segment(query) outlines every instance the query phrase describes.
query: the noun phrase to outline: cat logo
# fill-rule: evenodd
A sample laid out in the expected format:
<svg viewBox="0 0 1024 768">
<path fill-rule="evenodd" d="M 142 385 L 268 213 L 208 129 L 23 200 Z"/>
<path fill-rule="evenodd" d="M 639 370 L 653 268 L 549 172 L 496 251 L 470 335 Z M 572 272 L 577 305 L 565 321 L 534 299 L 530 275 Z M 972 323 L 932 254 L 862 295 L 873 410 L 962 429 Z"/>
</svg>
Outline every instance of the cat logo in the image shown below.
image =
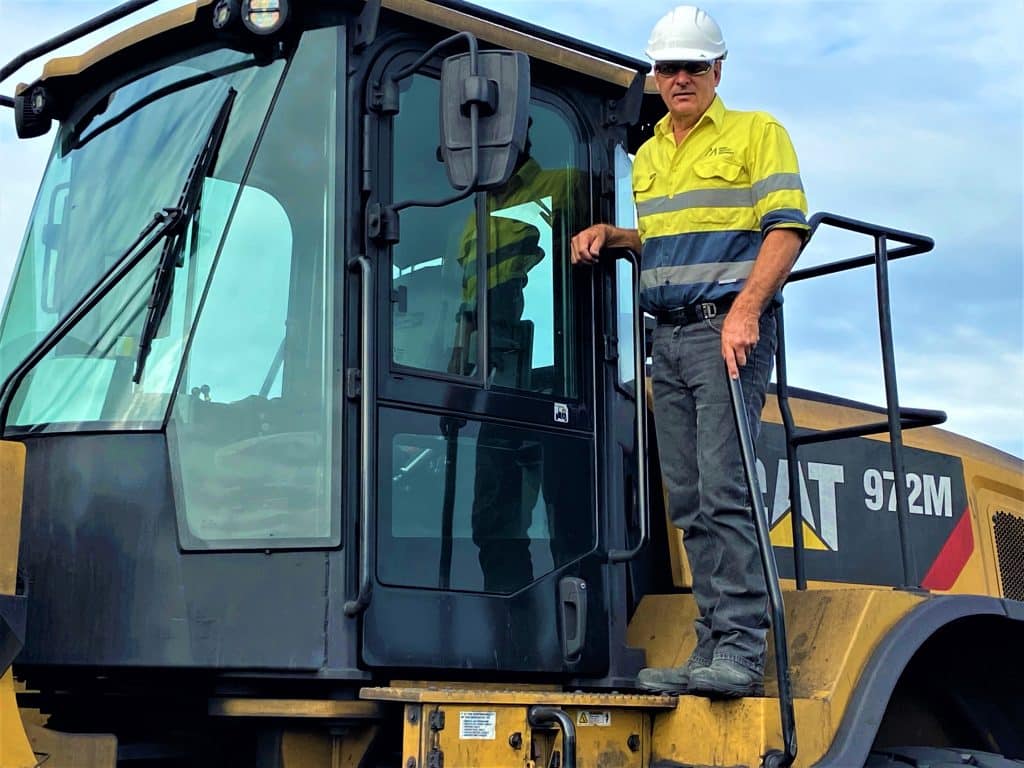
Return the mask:
<svg viewBox="0 0 1024 768">
<path fill-rule="evenodd" d="M 804 547 L 809 550 L 836 552 L 840 550 L 838 517 L 839 499 L 844 496 L 846 508 L 867 514 L 887 511 L 894 514 L 897 509 L 894 475 L 892 471 L 871 467 L 850 470 L 842 464 L 810 461 L 798 463 Z M 758 480 L 764 498 L 772 545 L 780 547 L 793 547 L 793 540 L 788 463 L 786 459 L 779 459 L 774 474 L 774 483 L 769 483 L 765 464 L 758 458 L 757 465 Z M 929 519 L 951 519 L 953 515 L 953 484 L 951 475 L 907 471 L 906 476 L 909 514 Z"/>
<path fill-rule="evenodd" d="M 818 462 L 801 463 L 799 470 L 804 545 L 806 549 L 835 552 L 839 550 L 837 519 L 837 493 L 845 482 L 845 470 L 842 465 Z M 793 547 L 788 466 L 786 459 L 779 459 L 773 488 L 768 488 L 764 464 L 758 459 L 759 484 L 765 497 L 772 543 L 776 546 Z M 812 504 L 810 491 L 817 491 Z"/>
</svg>

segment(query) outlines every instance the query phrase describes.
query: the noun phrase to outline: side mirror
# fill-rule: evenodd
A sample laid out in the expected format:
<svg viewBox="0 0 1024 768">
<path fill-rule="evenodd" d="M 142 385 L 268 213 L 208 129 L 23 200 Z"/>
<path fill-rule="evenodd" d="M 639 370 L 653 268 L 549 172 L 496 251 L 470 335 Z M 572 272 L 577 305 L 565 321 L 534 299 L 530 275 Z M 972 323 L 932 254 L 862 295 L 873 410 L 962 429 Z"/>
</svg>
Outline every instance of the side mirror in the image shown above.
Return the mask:
<svg viewBox="0 0 1024 768">
<path fill-rule="evenodd" d="M 441 154 L 452 186 L 458 189 L 490 189 L 504 185 L 512 175 L 519 157 L 526 145 L 528 128 L 530 87 L 529 59 L 526 54 L 518 51 L 490 50 L 476 53 L 477 73 L 472 72 L 472 55 L 468 53 L 451 56 L 444 60 L 441 72 L 440 104 L 441 126 Z M 474 106 L 476 113 L 476 127 L 473 118 Z"/>
</svg>

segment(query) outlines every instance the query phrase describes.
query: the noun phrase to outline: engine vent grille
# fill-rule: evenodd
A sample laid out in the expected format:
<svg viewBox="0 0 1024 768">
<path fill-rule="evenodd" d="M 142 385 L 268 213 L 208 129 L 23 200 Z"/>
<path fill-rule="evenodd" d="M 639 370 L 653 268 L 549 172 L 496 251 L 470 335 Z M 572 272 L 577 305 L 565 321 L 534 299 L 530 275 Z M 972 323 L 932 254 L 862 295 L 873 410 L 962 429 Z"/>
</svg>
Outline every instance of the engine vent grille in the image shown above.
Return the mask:
<svg viewBox="0 0 1024 768">
<path fill-rule="evenodd" d="M 1019 517 L 999 510 L 993 517 L 994 537 L 1004 597 L 1016 600 L 1024 600 L 1024 518 Z"/>
</svg>

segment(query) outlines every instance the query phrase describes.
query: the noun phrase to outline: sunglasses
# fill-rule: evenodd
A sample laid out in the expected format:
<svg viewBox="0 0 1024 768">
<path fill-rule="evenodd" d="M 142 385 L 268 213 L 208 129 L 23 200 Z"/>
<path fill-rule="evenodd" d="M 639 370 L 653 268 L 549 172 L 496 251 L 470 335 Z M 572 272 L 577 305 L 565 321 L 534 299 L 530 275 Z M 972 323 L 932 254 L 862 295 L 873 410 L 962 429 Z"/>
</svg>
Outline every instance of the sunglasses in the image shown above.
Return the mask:
<svg viewBox="0 0 1024 768">
<path fill-rule="evenodd" d="M 710 71 L 714 64 L 714 60 L 702 60 L 700 61 L 682 61 L 660 62 L 655 64 L 654 69 L 657 74 L 666 77 L 675 77 L 681 70 L 691 76 L 698 76 L 703 75 Z"/>
</svg>

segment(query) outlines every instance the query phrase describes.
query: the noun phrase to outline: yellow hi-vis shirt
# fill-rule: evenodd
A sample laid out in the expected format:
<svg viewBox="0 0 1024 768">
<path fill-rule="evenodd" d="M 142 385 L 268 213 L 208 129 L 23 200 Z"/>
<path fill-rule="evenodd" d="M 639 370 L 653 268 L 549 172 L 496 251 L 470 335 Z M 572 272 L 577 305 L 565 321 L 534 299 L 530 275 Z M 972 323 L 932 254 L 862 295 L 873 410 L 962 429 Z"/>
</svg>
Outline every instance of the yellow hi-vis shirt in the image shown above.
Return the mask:
<svg viewBox="0 0 1024 768">
<path fill-rule="evenodd" d="M 656 124 L 653 137 L 640 147 L 633 165 L 633 185 L 642 250 L 641 303 L 646 311 L 667 310 L 699 302 L 719 300 L 739 292 L 752 269 L 765 233 L 778 227 L 807 231 L 807 204 L 792 143 L 783 126 L 767 113 L 727 110 L 718 96 L 680 145 L 675 143 L 669 114 Z"/>
</svg>

